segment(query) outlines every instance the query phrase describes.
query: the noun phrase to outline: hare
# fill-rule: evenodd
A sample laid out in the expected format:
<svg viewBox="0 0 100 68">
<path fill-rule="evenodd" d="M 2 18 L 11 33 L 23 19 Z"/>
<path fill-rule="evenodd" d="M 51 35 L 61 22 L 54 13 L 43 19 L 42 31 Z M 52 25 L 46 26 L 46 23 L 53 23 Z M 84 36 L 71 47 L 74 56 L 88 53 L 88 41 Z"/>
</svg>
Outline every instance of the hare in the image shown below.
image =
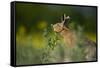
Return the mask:
<svg viewBox="0 0 100 68">
<path fill-rule="evenodd" d="M 79 40 L 78 37 L 75 32 L 74 32 L 67 26 L 66 28 L 65 23 L 67 23 L 67 21 L 71 18 L 68 16 L 66 17 L 65 13 L 64 15 L 64 19 L 59 23 L 57 23 L 53 25 L 53 29 L 56 33 L 57 32 L 63 37 L 65 45 L 70 48 L 75 48 L 75 47 L 77 44 Z M 85 49 L 84 50 L 85 55 L 85 59 L 88 61 L 96 60 L 96 43 L 91 40 L 89 40 L 89 39 L 84 37 L 82 40 L 83 40 L 82 46 L 83 44 Z"/>
<path fill-rule="evenodd" d="M 64 13 L 64 19 L 61 23 L 57 23 L 53 25 L 53 27 L 54 31 L 60 33 L 60 34 L 64 39 L 64 43 L 71 47 L 74 46 L 77 41 L 76 37 L 74 32 L 69 29 L 69 28 L 64 25 L 66 21 L 67 21 L 71 18 L 68 16 L 66 17 Z"/>
</svg>

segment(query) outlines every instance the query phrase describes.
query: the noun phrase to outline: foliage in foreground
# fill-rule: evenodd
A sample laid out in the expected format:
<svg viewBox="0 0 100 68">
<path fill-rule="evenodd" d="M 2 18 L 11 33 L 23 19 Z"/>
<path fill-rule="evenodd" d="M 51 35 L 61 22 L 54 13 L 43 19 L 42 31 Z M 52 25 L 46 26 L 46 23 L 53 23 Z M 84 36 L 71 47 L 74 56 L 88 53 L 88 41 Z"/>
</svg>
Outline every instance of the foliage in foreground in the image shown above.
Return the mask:
<svg viewBox="0 0 100 68">
<path fill-rule="evenodd" d="M 17 41 L 16 50 L 17 48 L 16 53 L 16 61 L 17 59 L 16 64 L 18 65 L 22 65 L 35 64 L 39 64 L 52 63 L 67 62 L 75 62 L 82 61 L 86 61 L 85 56 L 86 55 L 84 51 L 86 47 L 84 46 L 82 38 L 84 37 L 82 32 L 83 32 L 81 28 L 82 27 L 78 27 L 77 33 L 79 37 L 79 42 L 75 48 L 70 48 L 66 47 L 64 43 L 63 44 L 63 39 L 61 38 L 59 34 L 55 33 L 51 27 L 50 25 L 48 28 L 44 29 L 43 34 L 42 32 L 43 39 L 45 42 L 44 47 L 38 48 L 34 47 L 32 43 L 32 37 L 31 33 L 27 39 L 26 40 L 27 35 L 19 35 L 17 36 L 17 40 L 19 40 L 20 42 Z M 23 44 L 22 42 L 23 40 Z"/>
</svg>

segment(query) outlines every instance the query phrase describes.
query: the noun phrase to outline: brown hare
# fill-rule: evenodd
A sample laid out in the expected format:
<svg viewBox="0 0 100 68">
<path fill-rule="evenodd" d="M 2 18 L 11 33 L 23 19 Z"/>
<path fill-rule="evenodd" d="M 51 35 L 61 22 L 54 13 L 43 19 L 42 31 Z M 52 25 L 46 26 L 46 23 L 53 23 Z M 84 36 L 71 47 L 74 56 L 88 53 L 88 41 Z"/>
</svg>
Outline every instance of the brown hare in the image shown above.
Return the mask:
<svg viewBox="0 0 100 68">
<path fill-rule="evenodd" d="M 63 19 L 60 23 L 53 24 L 55 25 L 53 25 L 53 29 L 56 33 L 57 32 L 63 37 L 65 45 L 70 48 L 75 48 L 76 44 L 77 46 L 78 41 L 80 41 L 78 38 L 78 37 L 75 32 L 72 31 L 67 25 L 67 28 L 64 24 L 67 22 L 68 23 L 67 21 L 71 18 L 70 17 L 65 15 L 65 13 Z M 85 37 L 86 38 L 82 39 L 83 41 L 82 45 L 83 45 L 85 49 L 84 50 L 85 57 L 86 61 L 91 61 L 96 60 L 96 43 L 92 41 Z"/>
<path fill-rule="evenodd" d="M 68 28 L 64 25 L 65 21 L 69 20 L 70 17 L 68 16 L 66 17 L 64 13 L 64 19 L 61 23 L 57 23 L 53 25 L 53 27 L 54 31 L 60 33 L 60 34 L 64 39 L 65 44 L 66 44 L 71 47 L 75 45 L 76 41 L 77 43 L 76 37 L 74 33 L 75 32 L 73 32 Z"/>
</svg>

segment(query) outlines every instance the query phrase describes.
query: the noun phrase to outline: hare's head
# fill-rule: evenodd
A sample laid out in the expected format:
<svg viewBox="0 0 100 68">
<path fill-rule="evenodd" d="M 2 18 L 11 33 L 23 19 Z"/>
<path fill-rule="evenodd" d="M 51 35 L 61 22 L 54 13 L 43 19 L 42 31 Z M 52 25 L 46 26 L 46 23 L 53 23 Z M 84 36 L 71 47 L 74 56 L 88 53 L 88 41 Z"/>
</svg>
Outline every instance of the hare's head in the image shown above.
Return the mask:
<svg viewBox="0 0 100 68">
<path fill-rule="evenodd" d="M 53 25 L 53 30 L 56 32 L 61 32 L 65 27 L 65 25 L 68 21 L 69 20 L 69 16 L 66 17 L 64 13 L 63 21 L 62 19 L 61 23 L 57 23 Z"/>
<path fill-rule="evenodd" d="M 59 32 L 63 30 L 63 23 L 57 23 L 53 25 L 53 29 L 55 32 Z"/>
</svg>

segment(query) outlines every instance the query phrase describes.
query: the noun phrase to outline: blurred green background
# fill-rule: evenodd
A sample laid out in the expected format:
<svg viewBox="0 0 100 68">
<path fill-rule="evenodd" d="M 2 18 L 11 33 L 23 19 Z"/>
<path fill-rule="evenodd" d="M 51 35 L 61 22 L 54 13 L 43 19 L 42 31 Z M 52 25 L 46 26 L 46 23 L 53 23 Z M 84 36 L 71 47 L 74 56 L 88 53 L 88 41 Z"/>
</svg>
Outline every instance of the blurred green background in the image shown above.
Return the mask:
<svg viewBox="0 0 100 68">
<path fill-rule="evenodd" d="M 54 24 L 58 22 L 61 22 L 61 17 L 65 12 L 65 14 L 70 16 L 71 18 L 69 24 L 72 23 L 74 24 L 74 28 L 77 29 L 77 25 L 80 25 L 83 29 L 84 32 L 87 37 L 95 42 L 96 42 L 96 16 L 97 8 L 95 7 L 81 6 L 77 6 L 61 5 L 52 5 L 48 4 L 50 5 L 45 4 L 25 3 L 16 3 L 16 43 L 17 49 L 16 54 L 17 58 L 15 59 L 17 59 L 17 63 L 16 63 L 17 65 L 34 64 L 39 64 L 43 63 L 41 59 L 42 54 L 44 51 L 44 49 L 42 48 L 46 47 L 47 43 L 44 37 L 43 38 L 44 29 L 45 29 L 51 25 L 52 24 Z"/>
</svg>

